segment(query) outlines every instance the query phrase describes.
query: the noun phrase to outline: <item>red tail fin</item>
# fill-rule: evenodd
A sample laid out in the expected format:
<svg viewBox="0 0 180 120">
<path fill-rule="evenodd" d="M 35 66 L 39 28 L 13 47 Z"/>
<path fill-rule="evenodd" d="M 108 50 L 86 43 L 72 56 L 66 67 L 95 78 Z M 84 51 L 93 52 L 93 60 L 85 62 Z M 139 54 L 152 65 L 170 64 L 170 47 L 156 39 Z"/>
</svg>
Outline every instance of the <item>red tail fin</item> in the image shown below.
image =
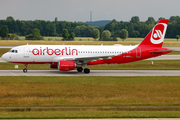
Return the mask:
<svg viewBox="0 0 180 120">
<path fill-rule="evenodd" d="M 167 19 L 161 19 L 154 27 L 145 38 L 139 45 L 140 47 L 145 45 L 145 46 L 149 45 L 147 46 L 156 47 L 162 47 L 162 46 L 164 39 L 168 23 L 169 20 Z"/>
</svg>

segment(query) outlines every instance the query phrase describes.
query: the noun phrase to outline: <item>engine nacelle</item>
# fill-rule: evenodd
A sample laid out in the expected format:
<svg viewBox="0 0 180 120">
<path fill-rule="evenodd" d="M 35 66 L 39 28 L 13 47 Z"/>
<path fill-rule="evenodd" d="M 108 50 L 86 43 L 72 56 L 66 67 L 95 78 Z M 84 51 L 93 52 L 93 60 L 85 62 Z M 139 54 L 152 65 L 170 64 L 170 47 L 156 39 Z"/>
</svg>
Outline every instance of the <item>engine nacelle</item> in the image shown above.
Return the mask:
<svg viewBox="0 0 180 120">
<path fill-rule="evenodd" d="M 75 61 L 74 61 L 60 60 L 58 63 L 58 69 L 61 71 L 65 71 L 74 70 L 76 66 L 76 65 Z"/>
</svg>

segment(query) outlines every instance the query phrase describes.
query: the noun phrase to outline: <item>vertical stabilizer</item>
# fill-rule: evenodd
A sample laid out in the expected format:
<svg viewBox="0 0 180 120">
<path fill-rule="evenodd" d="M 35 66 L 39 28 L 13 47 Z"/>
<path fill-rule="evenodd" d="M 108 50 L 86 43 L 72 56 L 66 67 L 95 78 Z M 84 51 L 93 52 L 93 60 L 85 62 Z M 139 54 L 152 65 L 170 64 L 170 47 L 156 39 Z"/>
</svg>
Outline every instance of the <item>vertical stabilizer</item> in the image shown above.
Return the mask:
<svg viewBox="0 0 180 120">
<path fill-rule="evenodd" d="M 166 31 L 169 19 L 161 19 L 154 27 L 145 38 L 139 45 L 139 47 L 144 46 L 158 47 L 162 47 Z"/>
</svg>

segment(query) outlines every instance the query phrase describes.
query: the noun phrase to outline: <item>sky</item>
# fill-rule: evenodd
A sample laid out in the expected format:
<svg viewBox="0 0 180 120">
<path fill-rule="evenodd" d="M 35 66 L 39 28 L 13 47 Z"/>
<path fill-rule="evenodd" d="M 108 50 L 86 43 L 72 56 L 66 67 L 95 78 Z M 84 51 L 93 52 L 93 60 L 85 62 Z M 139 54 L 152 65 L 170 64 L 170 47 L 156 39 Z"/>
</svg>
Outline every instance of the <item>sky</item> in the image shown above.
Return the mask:
<svg viewBox="0 0 180 120">
<path fill-rule="evenodd" d="M 5 19 L 9 16 L 12 16 L 15 20 L 19 19 L 20 20 L 47 20 L 54 21 L 56 16 L 58 19 L 58 21 L 81 21 L 83 22 L 90 21 L 90 11 L 92 11 L 92 21 L 105 20 L 111 20 L 115 19 L 118 21 L 130 21 L 131 17 L 136 16 L 140 17 L 140 21 L 145 21 L 149 18 L 147 17 L 152 17 L 156 20 L 161 17 L 167 18 L 167 19 L 171 17 L 172 16 L 180 16 L 180 0 L 0 0 L 0 20 Z"/>
</svg>

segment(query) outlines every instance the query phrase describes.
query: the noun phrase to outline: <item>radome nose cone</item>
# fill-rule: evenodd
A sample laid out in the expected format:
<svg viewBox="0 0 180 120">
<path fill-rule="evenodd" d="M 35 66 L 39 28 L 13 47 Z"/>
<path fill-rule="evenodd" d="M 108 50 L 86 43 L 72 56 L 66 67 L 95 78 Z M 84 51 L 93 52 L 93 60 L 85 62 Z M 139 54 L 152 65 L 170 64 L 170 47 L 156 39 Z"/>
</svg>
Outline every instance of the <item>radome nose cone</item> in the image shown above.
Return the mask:
<svg viewBox="0 0 180 120">
<path fill-rule="evenodd" d="M 4 54 L 3 54 L 1 58 L 5 61 L 7 61 L 7 57 L 6 53 Z"/>
</svg>

